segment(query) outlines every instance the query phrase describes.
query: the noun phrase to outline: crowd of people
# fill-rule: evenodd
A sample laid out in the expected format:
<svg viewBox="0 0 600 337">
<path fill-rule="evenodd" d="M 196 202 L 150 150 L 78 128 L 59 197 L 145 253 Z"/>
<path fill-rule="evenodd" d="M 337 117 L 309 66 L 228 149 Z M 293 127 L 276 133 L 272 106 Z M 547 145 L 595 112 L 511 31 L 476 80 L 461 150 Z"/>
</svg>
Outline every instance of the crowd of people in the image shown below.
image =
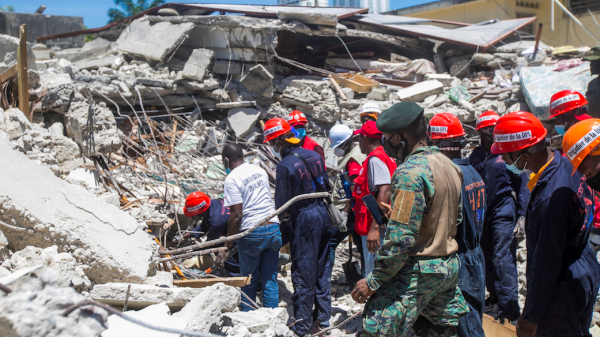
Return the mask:
<svg viewBox="0 0 600 337">
<path fill-rule="evenodd" d="M 351 296 L 357 303 L 365 303 L 361 336 L 404 336 L 411 332 L 419 336 L 485 336 L 482 325 L 484 311 L 516 326 L 518 336 L 588 336 L 600 280 L 600 269 L 590 242 L 592 229 L 600 227 L 597 207 L 600 203 L 600 120 L 587 115 L 588 100 L 578 92 L 567 89 L 552 96 L 549 106 L 556 132 L 563 137 L 562 151 L 550 150 L 549 133 L 540 120 L 528 112 L 515 112 L 500 116 L 492 110 L 481 114 L 474 125 L 481 144 L 463 159 L 468 135 L 456 115 L 441 113 L 428 120 L 419 104 L 402 101 L 383 111 L 375 102 L 363 105 L 360 115 L 362 126 L 354 131 L 340 123 L 329 129 L 329 144 L 338 160 L 337 170 L 344 176 L 345 203 L 341 211 L 341 222 L 333 219 L 328 198 L 304 199 L 293 204 L 279 217 L 273 217 L 242 238 L 226 244 L 227 250 L 220 252 L 216 261 L 233 273 L 253 276 L 250 284 L 242 288 L 247 297 L 242 299 L 242 310 L 252 310 L 247 298 L 255 301 L 259 284 L 263 291 L 262 302 L 265 307 L 278 307 L 279 298 L 277 275 L 280 248 L 289 241 L 292 269 L 294 324 L 292 328 L 298 337 L 317 333 L 331 326 L 331 275 L 337 246 L 349 236 L 359 250 L 362 279 L 356 281 Z M 200 191 L 189 195 L 183 212 L 198 221 L 198 227 L 184 237 L 207 235 L 208 239 L 237 234 L 252 227 L 296 196 L 332 190 L 323 148 L 306 134 L 307 117 L 296 110 L 287 119 L 273 118 L 264 124 L 264 140 L 280 158 L 276 171 L 275 192 L 272 196 L 268 176 L 264 169 L 244 162 L 244 152 L 239 144 L 227 144 L 221 154 L 226 173 L 223 199 L 212 199 Z M 517 238 L 526 235 L 527 259 L 527 293 L 523 309 L 519 306 L 516 255 Z M 227 253 L 237 247 L 237 259 Z"/>
</svg>

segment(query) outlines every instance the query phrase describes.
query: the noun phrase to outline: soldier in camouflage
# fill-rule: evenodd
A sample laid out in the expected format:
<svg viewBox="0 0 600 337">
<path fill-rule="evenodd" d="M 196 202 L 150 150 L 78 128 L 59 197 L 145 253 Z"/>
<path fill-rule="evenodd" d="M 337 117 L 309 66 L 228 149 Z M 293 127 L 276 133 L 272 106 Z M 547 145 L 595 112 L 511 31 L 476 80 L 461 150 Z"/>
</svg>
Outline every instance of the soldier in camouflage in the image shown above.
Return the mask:
<svg viewBox="0 0 600 337">
<path fill-rule="evenodd" d="M 386 152 L 392 157 L 403 161 L 392 176 L 392 206 L 386 205 L 389 220 L 385 240 L 375 259 L 375 268 L 367 277 L 357 283 L 352 293 L 353 299 L 361 304 L 367 301 L 363 314 L 363 331 L 361 336 L 404 336 L 413 328 L 417 336 L 455 336 L 459 318 L 466 314 L 469 310 L 458 286 L 460 263 L 456 253 L 459 247 L 454 237 L 457 232 L 457 224 L 462 221 L 462 202 L 461 198 L 462 174 L 459 168 L 435 147 L 427 147 L 427 122 L 423 115 L 423 109 L 413 102 L 402 102 L 396 104 L 381 114 L 376 125 L 384 134 Z"/>
</svg>

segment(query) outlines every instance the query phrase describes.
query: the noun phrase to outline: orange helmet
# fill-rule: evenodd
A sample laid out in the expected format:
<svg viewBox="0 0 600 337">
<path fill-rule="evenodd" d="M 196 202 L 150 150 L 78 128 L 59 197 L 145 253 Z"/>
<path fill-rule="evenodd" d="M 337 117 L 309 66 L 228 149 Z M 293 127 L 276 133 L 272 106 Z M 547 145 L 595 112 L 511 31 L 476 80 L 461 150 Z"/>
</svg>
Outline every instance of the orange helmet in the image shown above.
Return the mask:
<svg viewBox="0 0 600 337">
<path fill-rule="evenodd" d="M 465 132 L 461 123 L 458 118 L 454 115 L 450 113 L 439 113 L 432 117 L 429 123 L 430 129 L 431 139 L 440 139 L 460 137 L 465 135 Z"/>
<path fill-rule="evenodd" d="M 490 110 L 490 111 L 483 112 L 476 121 L 476 125 L 475 130 L 479 130 L 483 128 L 491 126 L 495 126 L 497 122 L 500 117 L 496 112 Z"/>
<path fill-rule="evenodd" d="M 561 114 L 565 113 L 583 106 L 587 105 L 588 103 L 584 96 L 580 93 L 576 91 L 572 90 L 565 90 L 554 94 L 551 98 L 550 103 L 550 112 L 551 116 L 548 118 L 553 118 Z"/>
<path fill-rule="evenodd" d="M 579 122 L 569 128 L 563 137 L 563 149 L 567 157 L 572 163 L 574 173 L 581 163 L 588 155 L 593 156 L 600 155 L 600 147 L 597 146 L 600 144 L 600 119 L 588 119 Z"/>
<path fill-rule="evenodd" d="M 289 133 L 295 134 L 292 130 L 292 128 L 289 123 L 282 118 L 277 117 L 269 120 L 265 123 L 264 132 L 264 143 L 268 143 L 267 142 Z M 287 141 L 293 144 L 298 144 L 301 140 L 294 137 L 290 137 L 285 139 Z"/>
<path fill-rule="evenodd" d="M 530 113 L 521 111 L 510 113 L 504 116 L 499 119 L 494 130 L 494 142 L 491 148 L 491 153 L 496 154 L 512 152 L 527 148 L 539 143 L 540 141 L 544 141 L 547 131 L 543 126 L 540 120 Z"/>
<path fill-rule="evenodd" d="M 295 110 L 291 112 L 287 118 L 287 121 L 292 127 L 296 125 L 306 125 L 308 122 L 304 113 L 300 111 L 296 110 Z"/>
<path fill-rule="evenodd" d="M 192 193 L 187 196 L 183 210 L 184 214 L 188 217 L 192 217 L 200 214 L 204 212 L 209 208 L 211 203 L 211 199 L 205 193 L 198 191 Z"/>
</svg>

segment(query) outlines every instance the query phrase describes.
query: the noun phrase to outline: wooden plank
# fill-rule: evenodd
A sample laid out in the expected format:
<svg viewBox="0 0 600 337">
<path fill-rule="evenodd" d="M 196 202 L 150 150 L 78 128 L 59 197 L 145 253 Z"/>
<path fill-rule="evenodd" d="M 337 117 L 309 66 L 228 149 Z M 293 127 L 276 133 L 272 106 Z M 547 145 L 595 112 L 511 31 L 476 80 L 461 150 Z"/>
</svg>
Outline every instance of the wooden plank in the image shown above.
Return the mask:
<svg viewBox="0 0 600 337">
<path fill-rule="evenodd" d="M 486 337 L 517 337 L 516 331 L 516 327 L 513 325 L 505 321 L 503 324 L 497 321 L 495 321 L 493 317 L 486 314 L 484 314 L 482 324 L 484 332 Z"/>
<path fill-rule="evenodd" d="M 338 84 L 333 78 L 331 75 L 327 77 L 330 83 L 331 83 L 338 94 L 344 101 L 347 101 L 348 99 L 344 92 L 343 92 Z"/>
<path fill-rule="evenodd" d="M 242 287 L 250 284 L 251 276 L 247 277 L 240 277 L 218 278 L 211 278 L 188 280 L 175 280 L 174 285 L 178 287 L 182 287 L 201 288 L 208 287 L 214 284 L 219 283 L 223 283 L 230 286 L 237 287 Z"/>
<path fill-rule="evenodd" d="M 1 74 L 0 75 L 0 83 L 6 82 L 8 80 L 12 78 L 14 78 L 18 76 L 18 69 L 17 64 L 14 64 L 13 66 L 5 71 Z"/>
<path fill-rule="evenodd" d="M 29 113 L 29 90 L 28 81 L 27 58 L 26 25 L 24 24 L 20 26 L 19 32 L 19 36 L 20 40 L 19 45 L 17 52 L 18 83 L 19 108 L 27 118 L 31 121 L 31 117 Z"/>
</svg>

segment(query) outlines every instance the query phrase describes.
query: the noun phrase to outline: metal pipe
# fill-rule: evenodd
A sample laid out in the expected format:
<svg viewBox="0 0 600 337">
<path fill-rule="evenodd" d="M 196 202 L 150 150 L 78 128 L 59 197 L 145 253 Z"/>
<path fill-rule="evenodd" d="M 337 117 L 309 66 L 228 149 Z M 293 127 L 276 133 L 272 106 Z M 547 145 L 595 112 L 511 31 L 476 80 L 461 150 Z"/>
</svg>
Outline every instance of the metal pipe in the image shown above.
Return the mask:
<svg viewBox="0 0 600 337">
<path fill-rule="evenodd" d="M 554 1 L 551 1 L 551 31 L 554 31 Z"/>
<path fill-rule="evenodd" d="M 568 15 L 572 18 L 574 22 L 575 22 L 581 27 L 598 42 L 600 42 L 600 39 L 599 39 L 587 28 L 561 3 L 557 0 L 554 0 L 555 3 Z"/>
<path fill-rule="evenodd" d="M 217 253 L 223 250 L 226 250 L 226 247 L 218 247 L 220 248 L 216 248 L 199 251 L 195 251 L 190 253 L 178 255 L 167 257 L 161 259 L 160 262 L 167 262 L 179 259 L 182 259 L 196 256 L 205 255 L 213 253 Z M 163 251 L 161 251 L 162 255 Z"/>
<path fill-rule="evenodd" d="M 260 225 L 266 222 L 272 218 L 280 214 L 294 203 L 300 200 L 318 198 L 325 198 L 330 194 L 326 192 L 320 192 L 318 193 L 312 193 L 299 195 L 291 199 L 273 213 L 258 221 L 254 225 L 244 232 L 238 234 L 217 239 L 178 249 L 160 252 L 161 255 L 172 255 L 219 244 L 231 241 L 233 241 L 246 236 L 249 234 Z"/>
</svg>

